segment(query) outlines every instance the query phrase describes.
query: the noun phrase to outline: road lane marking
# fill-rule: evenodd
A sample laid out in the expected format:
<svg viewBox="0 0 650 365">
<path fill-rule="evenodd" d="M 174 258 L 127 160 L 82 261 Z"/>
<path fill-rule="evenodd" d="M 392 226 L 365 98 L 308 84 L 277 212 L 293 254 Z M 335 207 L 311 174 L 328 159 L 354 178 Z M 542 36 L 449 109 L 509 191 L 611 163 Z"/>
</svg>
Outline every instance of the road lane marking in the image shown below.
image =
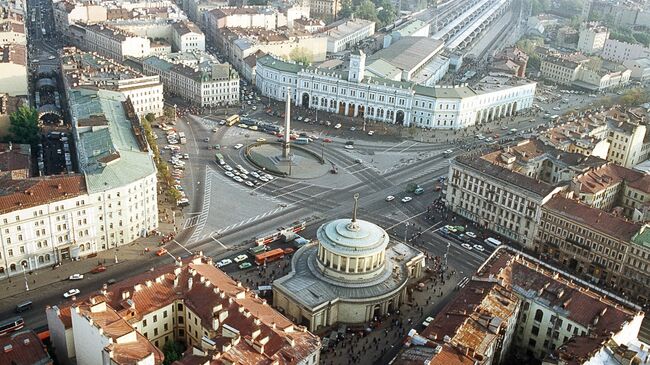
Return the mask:
<svg viewBox="0 0 650 365">
<path fill-rule="evenodd" d="M 403 141 L 390 147 L 383 151 L 381 152 L 387 152 L 394 148 L 403 144 L 407 142 L 407 140 Z"/>
</svg>

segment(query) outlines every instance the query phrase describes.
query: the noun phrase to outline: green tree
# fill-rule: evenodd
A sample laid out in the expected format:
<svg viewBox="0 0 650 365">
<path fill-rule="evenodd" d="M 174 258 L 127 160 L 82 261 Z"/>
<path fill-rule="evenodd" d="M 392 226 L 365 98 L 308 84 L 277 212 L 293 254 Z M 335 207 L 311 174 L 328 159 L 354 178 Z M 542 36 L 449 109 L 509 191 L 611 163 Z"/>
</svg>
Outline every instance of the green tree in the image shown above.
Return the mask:
<svg viewBox="0 0 650 365">
<path fill-rule="evenodd" d="M 311 52 L 307 49 L 302 47 L 298 47 L 293 49 L 290 53 L 289 58 L 294 61 L 305 65 L 309 65 L 311 64 L 313 60 L 313 56 Z"/>
<path fill-rule="evenodd" d="M 384 26 L 393 22 L 397 16 L 397 11 L 392 2 L 387 0 L 375 0 L 374 3 L 376 5 L 376 9 L 382 9 L 377 12 L 378 24 L 378 28 L 384 27 Z"/>
<path fill-rule="evenodd" d="M 17 143 L 22 143 L 34 145 L 39 142 L 39 137 L 38 114 L 37 110 L 23 105 L 19 107 L 19 109 L 10 115 L 10 126 L 9 131 L 11 135 L 11 141 Z"/>
<path fill-rule="evenodd" d="M 619 101 L 622 105 L 627 106 L 637 106 L 646 102 L 650 99 L 647 91 L 643 89 L 638 88 L 628 90 L 620 97 Z"/>
<path fill-rule="evenodd" d="M 183 347 L 180 343 L 172 341 L 167 341 L 164 346 L 162 350 L 164 355 L 164 360 L 163 365 L 169 365 L 176 361 L 180 360 L 182 356 L 183 351 Z"/>
<path fill-rule="evenodd" d="M 650 45 L 650 34 L 637 32 L 638 33 L 634 33 L 633 36 L 637 42 L 641 43 L 647 47 L 649 47 Z"/>
<path fill-rule="evenodd" d="M 354 13 L 356 17 L 376 22 L 378 21 L 377 13 L 375 5 L 369 0 L 365 0 L 359 4 L 355 9 Z"/>
<path fill-rule="evenodd" d="M 353 6 L 351 1 L 349 0 L 344 0 L 341 5 L 341 9 L 338 14 L 340 18 L 349 18 L 354 12 Z"/>
<path fill-rule="evenodd" d="M 148 123 L 151 124 L 154 122 L 156 117 L 155 116 L 153 113 L 149 113 L 147 114 L 146 114 L 145 118 Z"/>
</svg>

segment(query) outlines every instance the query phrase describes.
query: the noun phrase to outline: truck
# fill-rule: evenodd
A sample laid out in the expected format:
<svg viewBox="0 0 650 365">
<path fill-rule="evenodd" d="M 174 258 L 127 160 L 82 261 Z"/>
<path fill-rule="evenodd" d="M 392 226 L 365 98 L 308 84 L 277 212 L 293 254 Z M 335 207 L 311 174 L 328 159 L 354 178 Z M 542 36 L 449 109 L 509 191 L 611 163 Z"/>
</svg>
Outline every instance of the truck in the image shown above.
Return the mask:
<svg viewBox="0 0 650 365">
<path fill-rule="evenodd" d="M 187 140 L 184 132 L 179 132 L 178 134 L 179 138 L 179 142 L 182 144 L 186 144 L 187 142 Z"/>
</svg>

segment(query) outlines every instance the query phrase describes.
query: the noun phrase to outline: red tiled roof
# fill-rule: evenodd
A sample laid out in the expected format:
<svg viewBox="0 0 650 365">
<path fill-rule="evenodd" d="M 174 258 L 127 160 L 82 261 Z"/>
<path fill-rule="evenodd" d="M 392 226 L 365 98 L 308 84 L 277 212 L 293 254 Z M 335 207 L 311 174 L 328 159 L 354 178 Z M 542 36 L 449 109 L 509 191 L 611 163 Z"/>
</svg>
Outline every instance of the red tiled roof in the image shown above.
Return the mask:
<svg viewBox="0 0 650 365">
<path fill-rule="evenodd" d="M 35 333 L 30 330 L 22 330 L 0 338 L 0 364 L 31 365 L 35 364 L 44 365 L 49 365 L 53 364 L 43 344 Z"/>
<path fill-rule="evenodd" d="M 626 241 L 630 241 L 633 236 L 641 229 L 642 225 L 627 220 L 621 217 L 610 214 L 599 209 L 588 206 L 577 201 L 556 195 L 543 205 L 541 209 L 551 212 L 552 214 L 564 217 L 579 224 L 583 224 L 594 230 L 620 239 Z"/>
<path fill-rule="evenodd" d="M 131 325 L 141 320 L 146 314 L 180 300 L 200 318 L 205 330 L 209 331 L 211 337 L 215 342 L 222 341 L 231 342 L 220 334 L 224 324 L 237 329 L 243 340 L 235 344 L 226 352 L 220 353 L 222 346 L 212 351 L 221 356 L 228 356 L 238 363 L 259 363 L 276 361 L 280 364 L 293 364 L 303 360 L 317 350 L 320 346 L 320 340 L 300 326 L 296 326 L 288 319 L 276 311 L 265 301 L 217 268 L 206 258 L 195 257 L 183 260 L 182 267 L 171 265 L 156 268 L 151 271 L 114 284 L 103 294 L 94 294 L 91 299 L 97 302 L 104 302 Z M 212 328 L 213 319 L 227 311 L 227 316 L 216 331 Z M 262 353 L 255 350 L 248 342 L 256 342 L 266 338 Z M 122 331 L 128 331 L 127 326 L 121 325 L 114 328 L 107 328 L 106 332 L 115 335 Z M 126 291 L 133 304 L 133 308 L 126 309 L 122 304 Z M 193 364 L 196 357 L 192 357 L 180 364 Z"/>
<path fill-rule="evenodd" d="M 52 202 L 71 198 L 86 193 L 86 186 L 84 177 L 81 175 L 68 175 L 59 177 L 55 176 L 45 178 L 13 179 L 8 171 L 7 173 L 0 173 L 0 214 L 44 204 Z"/>
</svg>

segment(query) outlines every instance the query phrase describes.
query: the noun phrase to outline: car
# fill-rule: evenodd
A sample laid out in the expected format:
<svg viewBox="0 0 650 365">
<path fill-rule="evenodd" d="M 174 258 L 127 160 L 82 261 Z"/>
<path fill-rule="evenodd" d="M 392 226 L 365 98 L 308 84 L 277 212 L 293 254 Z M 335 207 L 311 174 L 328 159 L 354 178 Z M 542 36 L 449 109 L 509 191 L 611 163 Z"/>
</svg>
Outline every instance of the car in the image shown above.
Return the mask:
<svg viewBox="0 0 650 365">
<path fill-rule="evenodd" d="M 253 187 L 256 185 L 252 182 L 247 180 L 247 181 L 244 182 L 247 186 L 252 187 Z"/>
<path fill-rule="evenodd" d="M 260 175 L 256 172 L 254 171 L 249 174 L 254 178 L 260 178 Z"/>
<path fill-rule="evenodd" d="M 363 160 L 359 158 L 357 158 L 353 161 L 356 163 L 361 164 L 363 163 Z"/>
<path fill-rule="evenodd" d="M 310 123 L 311 122 L 310 118 L 305 118 L 304 121 L 306 123 Z"/>
<path fill-rule="evenodd" d="M 336 129 L 340 129 L 341 128 L 341 124 L 339 123 L 338 123 L 333 127 Z"/>
<path fill-rule="evenodd" d="M 218 130 L 218 128 L 216 127 L 212 129 L 212 132 L 216 133 Z"/>
<path fill-rule="evenodd" d="M 226 121 L 224 120 L 220 120 L 219 125 L 225 125 L 226 123 Z"/>
<path fill-rule="evenodd" d="M 267 140 L 264 138 L 259 138 L 255 141 L 258 142 L 264 142 Z"/>
<path fill-rule="evenodd" d="M 229 165 L 224 165 L 223 168 L 227 171 L 231 171 L 234 169 Z"/>
<path fill-rule="evenodd" d="M 446 225 L 444 228 L 449 232 L 454 233 L 458 232 L 457 231 L 456 227 L 450 225 Z"/>
<path fill-rule="evenodd" d="M 345 145 L 344 148 L 348 150 L 353 150 L 354 148 L 354 146 L 352 145 Z"/>
<path fill-rule="evenodd" d="M 303 117 L 302 116 L 298 116 L 297 119 L 298 121 L 302 121 L 303 119 Z"/>
<path fill-rule="evenodd" d="M 394 196 L 390 195 L 386 197 L 385 200 L 385 201 L 389 202 L 394 200 L 395 198 Z"/>
<path fill-rule="evenodd" d="M 244 124 L 238 124 L 238 127 L 244 129 L 248 129 L 249 127 L 248 125 Z"/>
<path fill-rule="evenodd" d="M 422 323 L 424 327 L 428 327 L 430 323 L 434 320 L 434 317 L 428 317 L 422 322 L 424 323 Z"/>
<path fill-rule="evenodd" d="M 265 183 L 271 181 L 268 179 L 264 176 L 260 176 L 259 179 L 260 180 Z"/>
<path fill-rule="evenodd" d="M 352 126 L 354 127 L 350 127 L 350 131 L 356 131 L 356 127 Z"/>
<path fill-rule="evenodd" d="M 189 154 L 185 153 L 184 155 L 183 153 L 183 159 L 189 159 L 190 158 Z"/>
<path fill-rule="evenodd" d="M 472 250 L 473 248 L 470 244 L 464 243 L 460 245 L 462 246 L 462 247 L 468 250 Z"/>
<path fill-rule="evenodd" d="M 466 235 L 467 236 L 471 238 L 477 238 L 477 235 L 474 233 L 469 231 L 465 233 Z"/>
<path fill-rule="evenodd" d="M 163 247 L 159 249 L 156 252 L 156 256 L 162 256 L 168 253 L 168 251 Z"/>
<path fill-rule="evenodd" d="M 84 275 L 82 274 L 74 274 L 69 277 L 69 280 L 82 280 L 84 277 Z"/>
<path fill-rule="evenodd" d="M 233 179 L 238 182 L 242 183 L 245 180 L 239 176 L 234 176 Z"/>
<path fill-rule="evenodd" d="M 479 244 L 475 244 L 474 246 L 473 244 L 473 248 L 480 252 L 484 252 L 485 250 L 483 246 Z"/>
<path fill-rule="evenodd" d="M 231 178 L 235 176 L 233 172 L 231 171 L 226 171 L 225 174 L 226 176 L 231 177 Z"/>
<path fill-rule="evenodd" d="M 243 144 L 237 144 L 233 146 L 236 150 L 238 150 L 242 148 L 243 146 Z"/>
<path fill-rule="evenodd" d="M 368 131 L 367 135 L 369 136 L 373 136 L 375 132 L 372 130 L 370 131 Z"/>
<path fill-rule="evenodd" d="M 77 295 L 80 294 L 80 290 L 78 289 L 71 289 L 69 290 L 63 294 L 64 299 L 65 298 L 69 298 Z"/>
<path fill-rule="evenodd" d="M 316 135 L 310 135 L 309 138 L 313 140 L 319 140 L 320 137 Z"/>
<path fill-rule="evenodd" d="M 404 203 L 408 203 L 408 202 L 412 201 L 412 198 L 408 196 L 405 197 L 401 199 L 402 200 L 400 201 Z"/>
<path fill-rule="evenodd" d="M 53 56 L 50 56 L 49 55 L 48 60 L 53 60 L 57 57 Z"/>
<path fill-rule="evenodd" d="M 331 143 L 334 141 L 330 138 L 324 138 L 323 141 L 325 143 Z"/>
<path fill-rule="evenodd" d="M 228 265 L 232 263 L 232 260 L 230 259 L 222 259 L 221 261 L 217 262 L 216 266 L 220 268 Z"/>
<path fill-rule="evenodd" d="M 105 271 L 108 269 L 103 265 L 99 265 L 91 270 L 90 272 L 94 274 L 100 273 Z"/>
<path fill-rule="evenodd" d="M 234 262 L 238 263 L 244 261 L 248 259 L 248 256 L 244 254 L 240 254 L 242 255 L 239 255 L 234 258 Z"/>
<path fill-rule="evenodd" d="M 274 177 L 273 176 L 269 174 L 265 174 L 264 177 L 270 181 L 274 179 Z"/>
<path fill-rule="evenodd" d="M 245 263 L 242 263 L 238 266 L 240 270 L 241 269 L 244 270 L 244 269 L 248 269 L 252 267 L 252 264 L 248 262 L 243 262 Z"/>
</svg>

